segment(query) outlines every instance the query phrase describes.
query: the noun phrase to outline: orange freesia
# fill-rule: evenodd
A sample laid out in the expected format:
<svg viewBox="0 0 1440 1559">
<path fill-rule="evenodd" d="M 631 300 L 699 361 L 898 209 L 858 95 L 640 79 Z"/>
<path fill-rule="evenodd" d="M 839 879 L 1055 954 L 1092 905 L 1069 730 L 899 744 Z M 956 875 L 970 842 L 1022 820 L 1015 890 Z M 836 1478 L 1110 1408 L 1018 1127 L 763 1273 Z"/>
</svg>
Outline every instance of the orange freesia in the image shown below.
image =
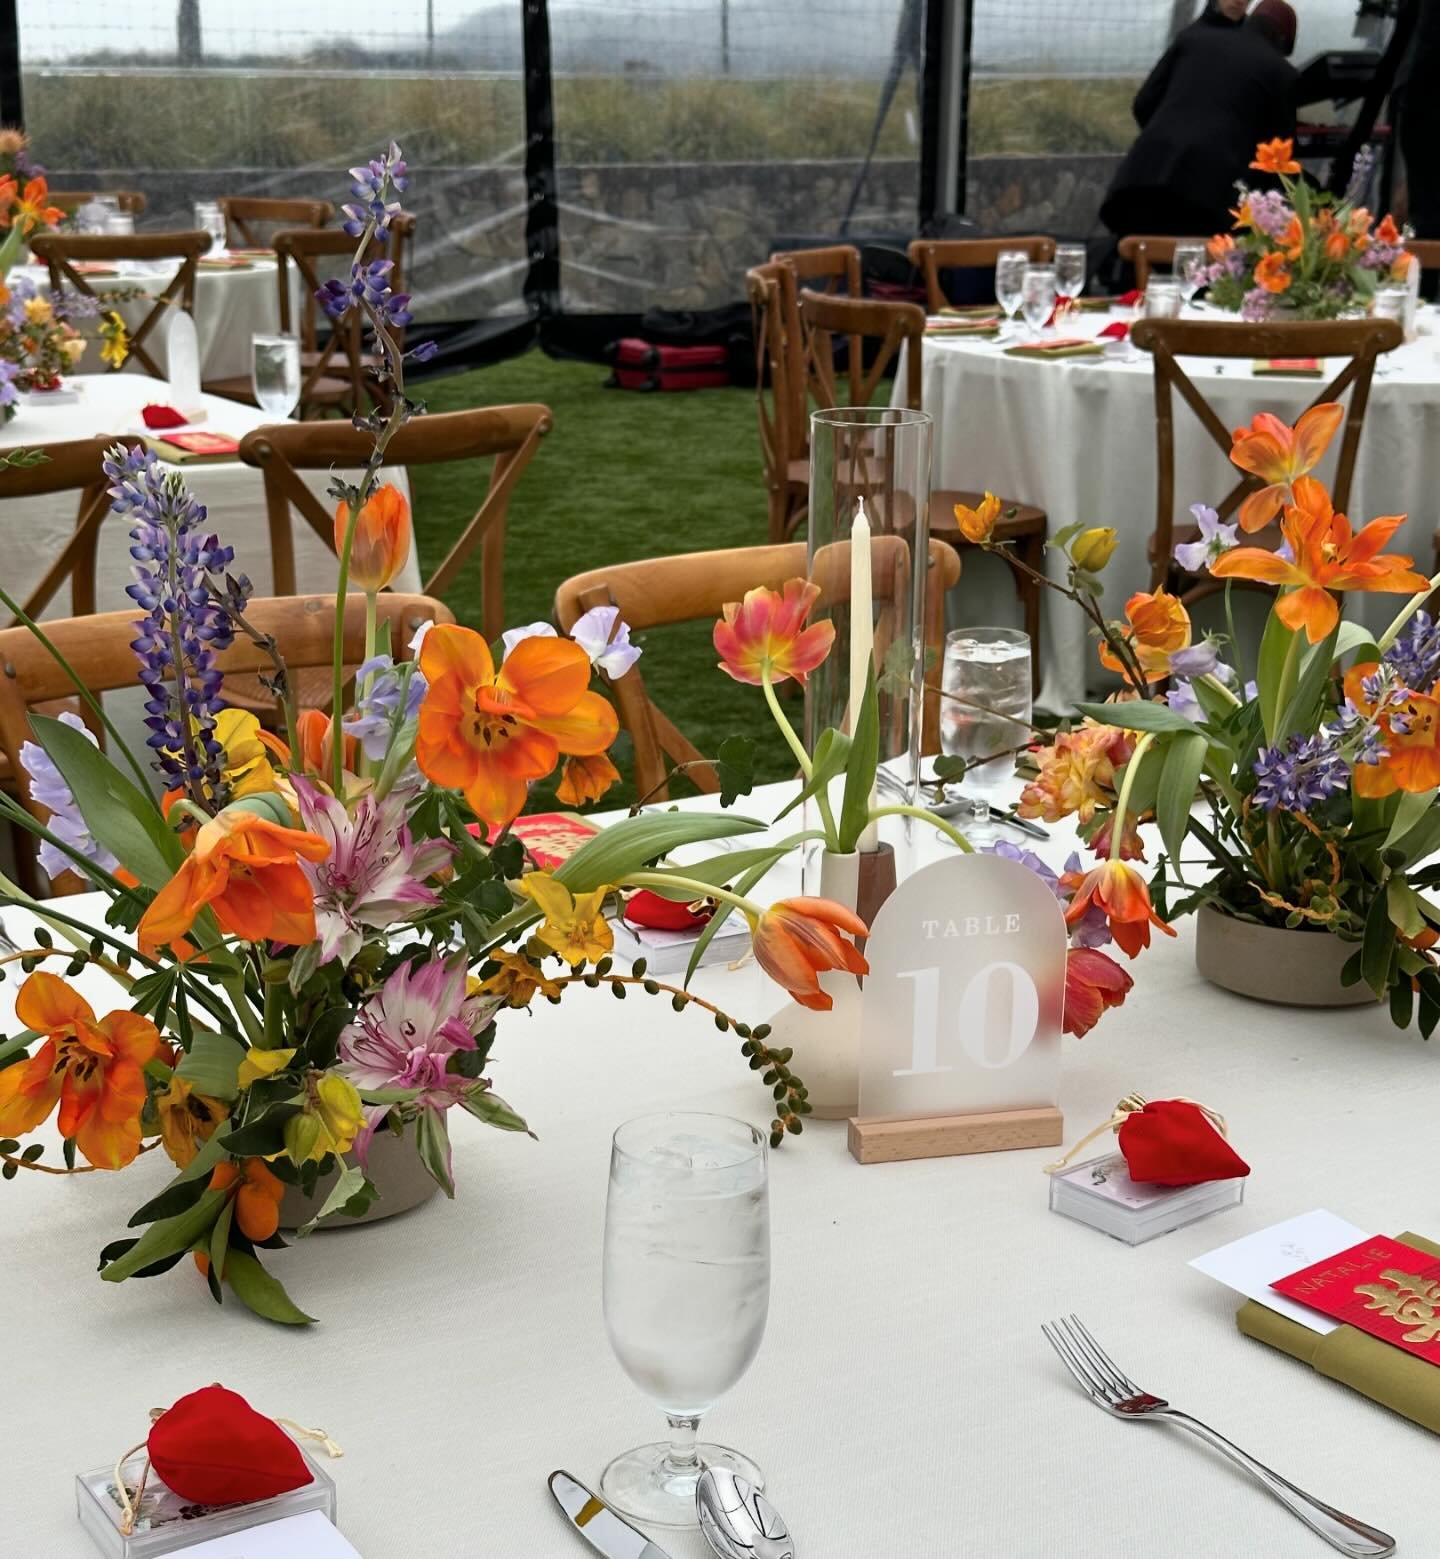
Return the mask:
<svg viewBox="0 0 1440 1559">
<path fill-rule="evenodd" d="M 1286 506 L 1281 530 L 1293 553 L 1293 563 L 1262 548 L 1240 548 L 1224 554 L 1210 566 L 1214 577 L 1239 577 L 1294 588 L 1279 597 L 1274 608 L 1281 621 L 1295 633 L 1303 627 L 1311 644 L 1322 641 L 1338 623 L 1339 610 L 1331 590 L 1414 593 L 1427 589 L 1428 580 L 1414 571 L 1411 557 L 1378 555 L 1405 520 L 1405 515 L 1376 518 L 1355 534 L 1347 517 L 1334 511 L 1327 491 L 1315 478 L 1303 477 L 1294 484 L 1296 503 Z"/>
<path fill-rule="evenodd" d="M 1376 764 L 1356 763 L 1353 768 L 1353 785 L 1356 795 L 1369 798 L 1384 798 L 1398 790 L 1418 794 L 1440 786 L 1440 701 L 1431 695 L 1407 692 L 1402 702 L 1385 707 L 1378 719 L 1386 755 Z M 1344 676 L 1344 695 L 1369 718 L 1376 715 L 1375 701 L 1365 693 L 1364 682 L 1380 670 L 1378 662 L 1359 663 Z"/>
<path fill-rule="evenodd" d="M 1308 409 L 1292 428 L 1270 412 L 1256 414 L 1249 428 L 1235 429 L 1230 457 L 1233 464 L 1267 482 L 1265 487 L 1245 496 L 1237 516 L 1243 530 L 1252 533 L 1264 528 L 1292 497 L 1293 484 L 1317 466 L 1344 419 L 1344 408 L 1337 403 L 1324 403 Z"/>
<path fill-rule="evenodd" d="M 990 539 L 1002 510 L 1000 500 L 993 494 L 987 491 L 979 505 L 975 509 L 957 502 L 953 507 L 954 515 L 963 537 L 972 544 L 982 544 Z"/>
<path fill-rule="evenodd" d="M 589 689 L 590 661 L 585 650 L 568 638 L 534 637 L 518 642 L 497 670 L 485 639 L 473 630 L 445 623 L 429 630 L 420 649 L 420 666 L 428 684 L 417 722 L 416 758 L 421 771 L 438 785 L 462 791 L 478 818 L 501 827 L 518 815 L 525 803 L 529 781 L 550 774 L 561 754 L 587 758 L 604 752 L 614 740 L 619 726 L 613 706 Z"/>
<path fill-rule="evenodd" d="M 1066 962 L 1063 1031 L 1081 1037 L 1086 1035 L 1107 1009 L 1122 1004 L 1133 985 L 1133 978 L 1108 955 L 1096 949 L 1084 947 L 1072 947 L 1067 951 Z"/>
<path fill-rule="evenodd" d="M 742 602 L 725 604 L 722 619 L 714 624 L 712 638 L 723 671 L 739 682 L 760 686 L 766 675 L 773 684 L 791 677 L 803 685 L 809 673 L 826 659 L 834 640 L 834 626 L 830 621 L 806 626 L 806 619 L 820 592 L 819 586 L 797 577 L 786 582 L 782 594 L 762 586 L 747 592 Z"/>
<path fill-rule="evenodd" d="M 226 1190 L 234 1200 L 236 1221 L 243 1235 L 254 1242 L 263 1242 L 275 1234 L 279 1224 L 279 1207 L 285 1193 L 285 1186 L 259 1157 L 250 1157 L 240 1163 L 225 1161 L 217 1166 L 211 1175 L 210 1188 Z"/>
<path fill-rule="evenodd" d="M 1374 231 L 1374 238 L 1382 244 L 1391 245 L 1399 243 L 1401 239 L 1401 234 L 1391 215 L 1387 214 Z"/>
<path fill-rule="evenodd" d="M 1255 270 L 1255 280 L 1259 286 L 1272 293 L 1278 294 L 1288 290 L 1291 285 L 1292 277 L 1289 264 L 1285 255 L 1278 252 L 1272 252 L 1265 255 L 1257 264 Z"/>
<path fill-rule="evenodd" d="M 411 517 L 408 501 L 394 485 L 387 483 L 376 490 L 362 507 L 357 521 L 351 552 L 349 576 L 351 583 L 368 593 L 376 592 L 391 583 L 407 560 L 411 544 Z M 349 505 L 342 501 L 335 510 L 335 543 L 337 554 L 342 551 L 349 520 Z"/>
<path fill-rule="evenodd" d="M 557 799 L 567 806 L 577 806 L 599 800 L 621 777 L 618 770 L 605 753 L 567 759 L 560 782 L 556 788 Z"/>
<path fill-rule="evenodd" d="M 59 1102 L 58 1128 L 62 1137 L 71 1138 L 90 1164 L 115 1171 L 136 1158 L 141 1140 L 140 1116 L 147 1097 L 143 1068 L 160 1051 L 160 1035 L 152 1020 L 127 1010 L 115 1010 L 98 1021 L 89 1003 L 60 977 L 41 971 L 30 975 L 18 993 L 14 1010 L 21 1025 L 45 1036 L 45 1042 L 31 1058 L 0 1070 L 0 1136 L 18 1136 L 42 1124 Z"/>
<path fill-rule="evenodd" d="M 1207 241 L 1207 251 L 1210 258 L 1217 261 L 1236 248 L 1235 239 L 1228 233 L 1221 233 L 1213 236 Z"/>
<path fill-rule="evenodd" d="M 201 911 L 209 906 L 224 932 L 254 943 L 271 941 L 300 946 L 316 939 L 312 889 L 296 857 L 318 862 L 329 858 L 330 846 L 315 834 L 278 825 L 250 811 L 230 807 L 202 825 L 196 833 L 192 852 L 147 909 L 138 926 L 140 948 L 148 957 L 167 944 L 182 958 L 192 951 L 185 939 Z"/>
<path fill-rule="evenodd" d="M 1267 142 L 1263 142 L 1257 145 L 1255 158 L 1250 165 L 1251 169 L 1270 174 L 1296 174 L 1301 172 L 1301 166 L 1294 156 L 1294 138 L 1277 138 Z"/>
<path fill-rule="evenodd" d="M 1039 776 L 1025 786 L 1017 810 L 1019 816 L 1055 822 L 1074 814 L 1082 824 L 1090 822 L 1098 806 L 1111 804 L 1115 797 L 1117 770 L 1130 760 L 1134 745 L 1133 734 L 1121 728 L 1101 725 L 1087 718 L 1079 728 L 1057 734 L 1054 744 L 1038 753 Z"/>
<path fill-rule="evenodd" d="M 1143 670 L 1153 679 L 1168 674 L 1170 655 L 1188 646 L 1191 641 L 1191 626 L 1188 612 L 1178 598 L 1162 589 L 1151 593 L 1137 592 L 1127 601 L 1125 611 L 1129 626 L 1126 636 L 1133 648 Z M 1103 639 L 1100 645 L 1100 661 L 1110 670 L 1126 674 L 1125 667 Z"/>
<path fill-rule="evenodd" d="M 1068 872 L 1061 876 L 1062 885 L 1075 890 L 1064 918 L 1069 926 L 1082 920 L 1093 904 L 1106 914 L 1115 942 L 1132 958 L 1149 945 L 1151 925 L 1173 937 L 1176 932 L 1155 914 L 1145 882 L 1134 869 L 1119 860 L 1105 860 L 1086 873 Z"/>
<path fill-rule="evenodd" d="M 832 997 L 820 988 L 817 975 L 826 970 L 844 970 L 860 976 L 869 972 L 868 963 L 848 935 L 867 935 L 868 927 L 854 912 L 833 901 L 811 897 L 797 897 L 777 902 L 750 923 L 756 960 L 771 978 L 786 988 L 797 1003 L 813 1010 L 828 1011 L 833 1007 Z"/>
</svg>

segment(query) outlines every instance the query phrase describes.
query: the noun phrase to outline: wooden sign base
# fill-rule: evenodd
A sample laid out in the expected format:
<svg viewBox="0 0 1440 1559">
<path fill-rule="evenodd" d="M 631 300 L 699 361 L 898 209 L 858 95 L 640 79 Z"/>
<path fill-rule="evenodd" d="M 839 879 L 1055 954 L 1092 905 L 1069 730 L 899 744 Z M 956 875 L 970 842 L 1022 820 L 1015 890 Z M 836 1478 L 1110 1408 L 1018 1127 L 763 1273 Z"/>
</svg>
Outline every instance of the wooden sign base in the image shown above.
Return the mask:
<svg viewBox="0 0 1440 1559">
<path fill-rule="evenodd" d="M 848 1144 L 851 1155 L 862 1165 L 944 1156 L 1056 1146 L 1063 1141 L 1063 1115 L 1055 1106 L 1011 1111 L 893 1121 L 850 1119 L 848 1129 Z"/>
</svg>

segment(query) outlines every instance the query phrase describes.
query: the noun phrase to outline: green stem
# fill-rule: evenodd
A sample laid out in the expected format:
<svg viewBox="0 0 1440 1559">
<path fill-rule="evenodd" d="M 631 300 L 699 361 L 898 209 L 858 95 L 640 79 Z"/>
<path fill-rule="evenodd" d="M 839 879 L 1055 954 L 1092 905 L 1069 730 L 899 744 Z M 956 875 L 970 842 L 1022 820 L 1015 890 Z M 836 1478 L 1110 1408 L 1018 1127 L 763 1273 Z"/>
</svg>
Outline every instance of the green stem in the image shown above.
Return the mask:
<svg viewBox="0 0 1440 1559">
<path fill-rule="evenodd" d="M 1240 707 L 1242 701 L 1214 674 L 1208 673 L 1198 679 L 1228 700 L 1232 707 Z"/>
<path fill-rule="evenodd" d="M 795 757 L 804 778 L 808 781 L 812 772 L 811 760 L 798 736 L 780 707 L 771 679 L 769 665 L 762 667 L 761 680 L 762 688 L 773 717 L 777 725 Z"/>
<path fill-rule="evenodd" d="M 1406 623 L 1440 585 L 1440 573 L 1436 573 L 1430 580 L 1425 589 L 1412 596 L 1382 635 L 1377 642 L 1377 647 L 1382 655 L 1391 647 Z"/>
<path fill-rule="evenodd" d="M 368 663 L 376 653 L 377 629 L 377 605 L 378 593 L 372 590 L 365 593 L 365 638 L 363 659 Z M 374 671 L 367 673 L 362 686 L 358 690 L 357 702 L 368 696 L 375 677 Z M 359 772 L 363 776 L 369 776 L 369 760 L 361 749 L 357 761 Z"/>
<path fill-rule="evenodd" d="M 1301 634 L 1298 630 L 1292 633 L 1282 667 L 1273 710 L 1272 726 L 1266 732 L 1268 743 L 1273 746 L 1277 738 L 1278 724 L 1288 706 L 1298 673 L 1301 638 Z"/>
<path fill-rule="evenodd" d="M 1155 732 L 1143 734 L 1137 742 L 1127 765 L 1115 805 L 1109 855 L 1111 862 L 1120 859 L 1123 840 L 1125 820 L 1133 787 L 1143 756 L 1153 743 Z"/>
<path fill-rule="evenodd" d="M 1233 609 L 1233 579 L 1227 579 L 1224 592 L 1224 607 L 1225 617 L 1237 682 L 1243 691 L 1247 679 L 1241 657 L 1241 651 Z"/>
<path fill-rule="evenodd" d="M 965 853 L 974 853 L 974 848 L 965 835 L 946 820 L 926 808 L 905 804 L 894 804 L 871 809 L 868 815 L 870 821 L 874 821 L 889 816 L 906 816 L 928 823 L 947 836 Z"/>
</svg>

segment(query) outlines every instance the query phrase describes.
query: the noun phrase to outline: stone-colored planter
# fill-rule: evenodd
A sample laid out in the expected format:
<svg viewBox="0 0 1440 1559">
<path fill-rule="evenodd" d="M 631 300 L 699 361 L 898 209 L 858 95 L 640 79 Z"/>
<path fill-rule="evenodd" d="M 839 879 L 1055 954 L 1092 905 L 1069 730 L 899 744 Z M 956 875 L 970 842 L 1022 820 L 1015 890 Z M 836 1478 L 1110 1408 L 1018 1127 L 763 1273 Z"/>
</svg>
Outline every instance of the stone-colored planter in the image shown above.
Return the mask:
<svg viewBox="0 0 1440 1559">
<path fill-rule="evenodd" d="M 1322 930 L 1275 928 L 1237 919 L 1207 905 L 1197 913 L 1196 967 L 1211 982 L 1232 992 L 1271 1003 L 1305 1007 L 1341 1007 L 1374 1004 L 1376 997 L 1363 981 L 1348 987 L 1341 984 L 1341 969 L 1359 947 Z"/>
<path fill-rule="evenodd" d="M 383 1128 L 375 1136 L 369 1156 L 369 1177 L 379 1193 L 367 1211 L 358 1218 L 336 1217 L 319 1226 L 321 1230 L 338 1229 L 374 1222 L 409 1211 L 427 1201 L 438 1192 L 439 1186 L 425 1169 L 415 1146 L 413 1133 L 407 1132 L 402 1138 Z M 320 1177 L 314 1197 L 308 1199 L 295 1187 L 288 1187 L 280 1209 L 280 1227 L 289 1230 L 304 1224 L 319 1210 L 338 1178 L 337 1173 Z"/>
</svg>

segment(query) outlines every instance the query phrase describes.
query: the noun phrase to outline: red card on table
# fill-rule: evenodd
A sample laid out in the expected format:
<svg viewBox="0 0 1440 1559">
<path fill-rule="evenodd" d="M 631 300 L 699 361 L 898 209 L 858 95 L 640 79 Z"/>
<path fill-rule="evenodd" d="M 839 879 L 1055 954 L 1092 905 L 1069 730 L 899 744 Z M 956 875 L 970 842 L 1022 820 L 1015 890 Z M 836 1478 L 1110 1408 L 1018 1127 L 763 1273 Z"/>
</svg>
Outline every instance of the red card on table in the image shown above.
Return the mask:
<svg viewBox="0 0 1440 1559">
<path fill-rule="evenodd" d="M 194 455 L 226 455 L 236 453 L 239 447 L 238 441 L 226 435 L 199 431 L 195 432 L 174 432 L 167 435 L 165 442 Z"/>
<path fill-rule="evenodd" d="M 1440 1366 L 1440 1260 L 1415 1248 L 1378 1235 L 1311 1266 L 1272 1283 L 1272 1288 L 1320 1312 Z"/>
</svg>

